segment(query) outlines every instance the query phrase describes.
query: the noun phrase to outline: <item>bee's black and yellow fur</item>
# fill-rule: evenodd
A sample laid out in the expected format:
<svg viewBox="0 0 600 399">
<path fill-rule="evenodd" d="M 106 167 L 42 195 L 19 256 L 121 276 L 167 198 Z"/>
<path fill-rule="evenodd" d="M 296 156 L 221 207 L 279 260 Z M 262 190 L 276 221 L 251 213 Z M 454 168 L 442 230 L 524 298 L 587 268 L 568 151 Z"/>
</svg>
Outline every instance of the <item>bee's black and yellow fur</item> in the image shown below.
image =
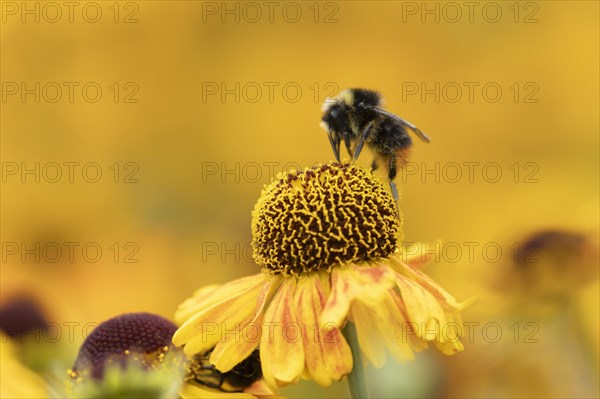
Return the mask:
<svg viewBox="0 0 600 399">
<path fill-rule="evenodd" d="M 425 142 L 429 142 L 429 137 L 413 125 L 399 117 L 388 112 L 382 108 L 382 97 L 378 92 L 365 89 L 354 88 L 344 90 L 335 98 L 326 100 L 323 107 L 322 125 L 326 130 L 336 158 L 340 161 L 340 147 L 343 140 L 348 153 L 354 160 L 358 158 L 364 143 L 375 154 L 372 164 L 372 170 L 376 170 L 379 165 L 385 165 L 393 195 L 398 201 L 398 194 L 393 180 L 396 176 L 397 170 L 406 160 L 408 150 L 413 143 L 407 131 L 412 132 Z"/>
</svg>

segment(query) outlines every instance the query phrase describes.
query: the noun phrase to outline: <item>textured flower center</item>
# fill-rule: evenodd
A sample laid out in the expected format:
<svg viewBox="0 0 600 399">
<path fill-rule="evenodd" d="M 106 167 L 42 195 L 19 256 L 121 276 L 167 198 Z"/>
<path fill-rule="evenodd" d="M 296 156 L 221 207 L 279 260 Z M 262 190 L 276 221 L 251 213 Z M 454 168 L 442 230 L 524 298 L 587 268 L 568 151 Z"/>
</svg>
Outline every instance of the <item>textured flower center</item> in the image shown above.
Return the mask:
<svg viewBox="0 0 600 399">
<path fill-rule="evenodd" d="M 401 229 L 395 202 L 383 183 L 366 171 L 353 164 L 342 164 L 334 162 L 278 176 L 276 180 L 265 188 L 254 209 L 252 225 L 254 258 L 256 262 L 275 273 L 298 274 L 346 263 L 366 261 L 385 257 L 396 250 Z"/>
<path fill-rule="evenodd" d="M 151 366 L 150 362 L 160 362 L 166 352 L 172 346 L 171 341 L 173 335 L 177 328 L 173 323 L 157 315 L 146 313 L 130 313 L 113 318 L 100 324 L 86 339 L 82 345 L 72 370 L 72 377 L 77 377 L 82 373 L 90 372 L 93 378 L 101 378 L 107 365 L 116 362 L 123 362 L 130 358 L 139 359 L 144 366 Z"/>
</svg>

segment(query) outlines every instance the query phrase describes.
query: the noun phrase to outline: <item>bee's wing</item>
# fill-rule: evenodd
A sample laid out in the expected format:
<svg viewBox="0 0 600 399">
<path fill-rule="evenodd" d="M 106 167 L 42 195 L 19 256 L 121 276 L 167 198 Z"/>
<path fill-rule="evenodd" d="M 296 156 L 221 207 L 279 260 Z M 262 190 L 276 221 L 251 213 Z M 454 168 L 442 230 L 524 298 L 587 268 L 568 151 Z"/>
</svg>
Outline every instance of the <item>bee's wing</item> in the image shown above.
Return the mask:
<svg viewBox="0 0 600 399">
<path fill-rule="evenodd" d="M 392 118 L 408 128 L 423 141 L 427 143 L 431 141 L 429 137 L 423 132 L 411 123 L 403 119 L 398 116 L 387 111 L 379 107 L 375 106 L 371 108 L 378 113 Z"/>
</svg>

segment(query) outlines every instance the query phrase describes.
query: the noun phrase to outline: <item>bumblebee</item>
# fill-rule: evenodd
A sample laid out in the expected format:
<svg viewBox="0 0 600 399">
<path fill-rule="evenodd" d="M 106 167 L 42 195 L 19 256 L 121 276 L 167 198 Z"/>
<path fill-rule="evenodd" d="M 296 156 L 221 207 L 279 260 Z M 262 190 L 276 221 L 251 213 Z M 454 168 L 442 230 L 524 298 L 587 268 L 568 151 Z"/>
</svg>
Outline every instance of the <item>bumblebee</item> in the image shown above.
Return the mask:
<svg viewBox="0 0 600 399">
<path fill-rule="evenodd" d="M 394 181 L 399 166 L 406 162 L 408 151 L 412 144 L 412 140 L 408 133 L 410 131 L 426 143 L 430 142 L 429 137 L 412 124 L 382 108 L 382 97 L 377 91 L 354 88 L 344 90 L 335 98 L 326 100 L 322 107 L 323 113 L 321 126 L 326 130 L 337 161 L 340 162 L 340 147 L 342 139 L 349 154 L 355 161 L 360 154 L 365 143 L 375 155 L 371 165 L 373 172 L 382 164 L 386 166 L 390 187 L 394 197 L 398 202 L 398 193 Z"/>
<path fill-rule="evenodd" d="M 249 387 L 255 382 L 262 378 L 262 373 L 259 350 L 255 350 L 245 359 L 230 370 L 226 372 L 222 372 L 216 369 L 214 365 L 210 364 L 209 361 L 211 350 L 202 354 L 198 354 L 193 357 L 188 367 L 188 372 L 185 381 L 194 383 L 223 392 L 231 393 L 240 392 Z"/>
</svg>

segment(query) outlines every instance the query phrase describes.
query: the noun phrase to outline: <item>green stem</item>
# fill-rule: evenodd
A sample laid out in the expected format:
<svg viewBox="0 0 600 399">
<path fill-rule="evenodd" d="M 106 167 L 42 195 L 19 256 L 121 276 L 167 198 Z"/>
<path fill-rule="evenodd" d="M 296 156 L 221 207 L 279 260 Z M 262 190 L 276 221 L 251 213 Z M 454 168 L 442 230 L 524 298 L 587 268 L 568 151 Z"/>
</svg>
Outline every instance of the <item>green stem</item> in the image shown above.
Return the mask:
<svg viewBox="0 0 600 399">
<path fill-rule="evenodd" d="M 351 373 L 347 375 L 348 384 L 350 389 L 351 395 L 353 399 L 367 399 L 368 397 L 366 382 L 363 363 L 357 337 L 356 329 L 353 323 L 348 322 L 343 330 L 343 333 L 351 349 L 353 360 L 353 367 Z"/>
</svg>

